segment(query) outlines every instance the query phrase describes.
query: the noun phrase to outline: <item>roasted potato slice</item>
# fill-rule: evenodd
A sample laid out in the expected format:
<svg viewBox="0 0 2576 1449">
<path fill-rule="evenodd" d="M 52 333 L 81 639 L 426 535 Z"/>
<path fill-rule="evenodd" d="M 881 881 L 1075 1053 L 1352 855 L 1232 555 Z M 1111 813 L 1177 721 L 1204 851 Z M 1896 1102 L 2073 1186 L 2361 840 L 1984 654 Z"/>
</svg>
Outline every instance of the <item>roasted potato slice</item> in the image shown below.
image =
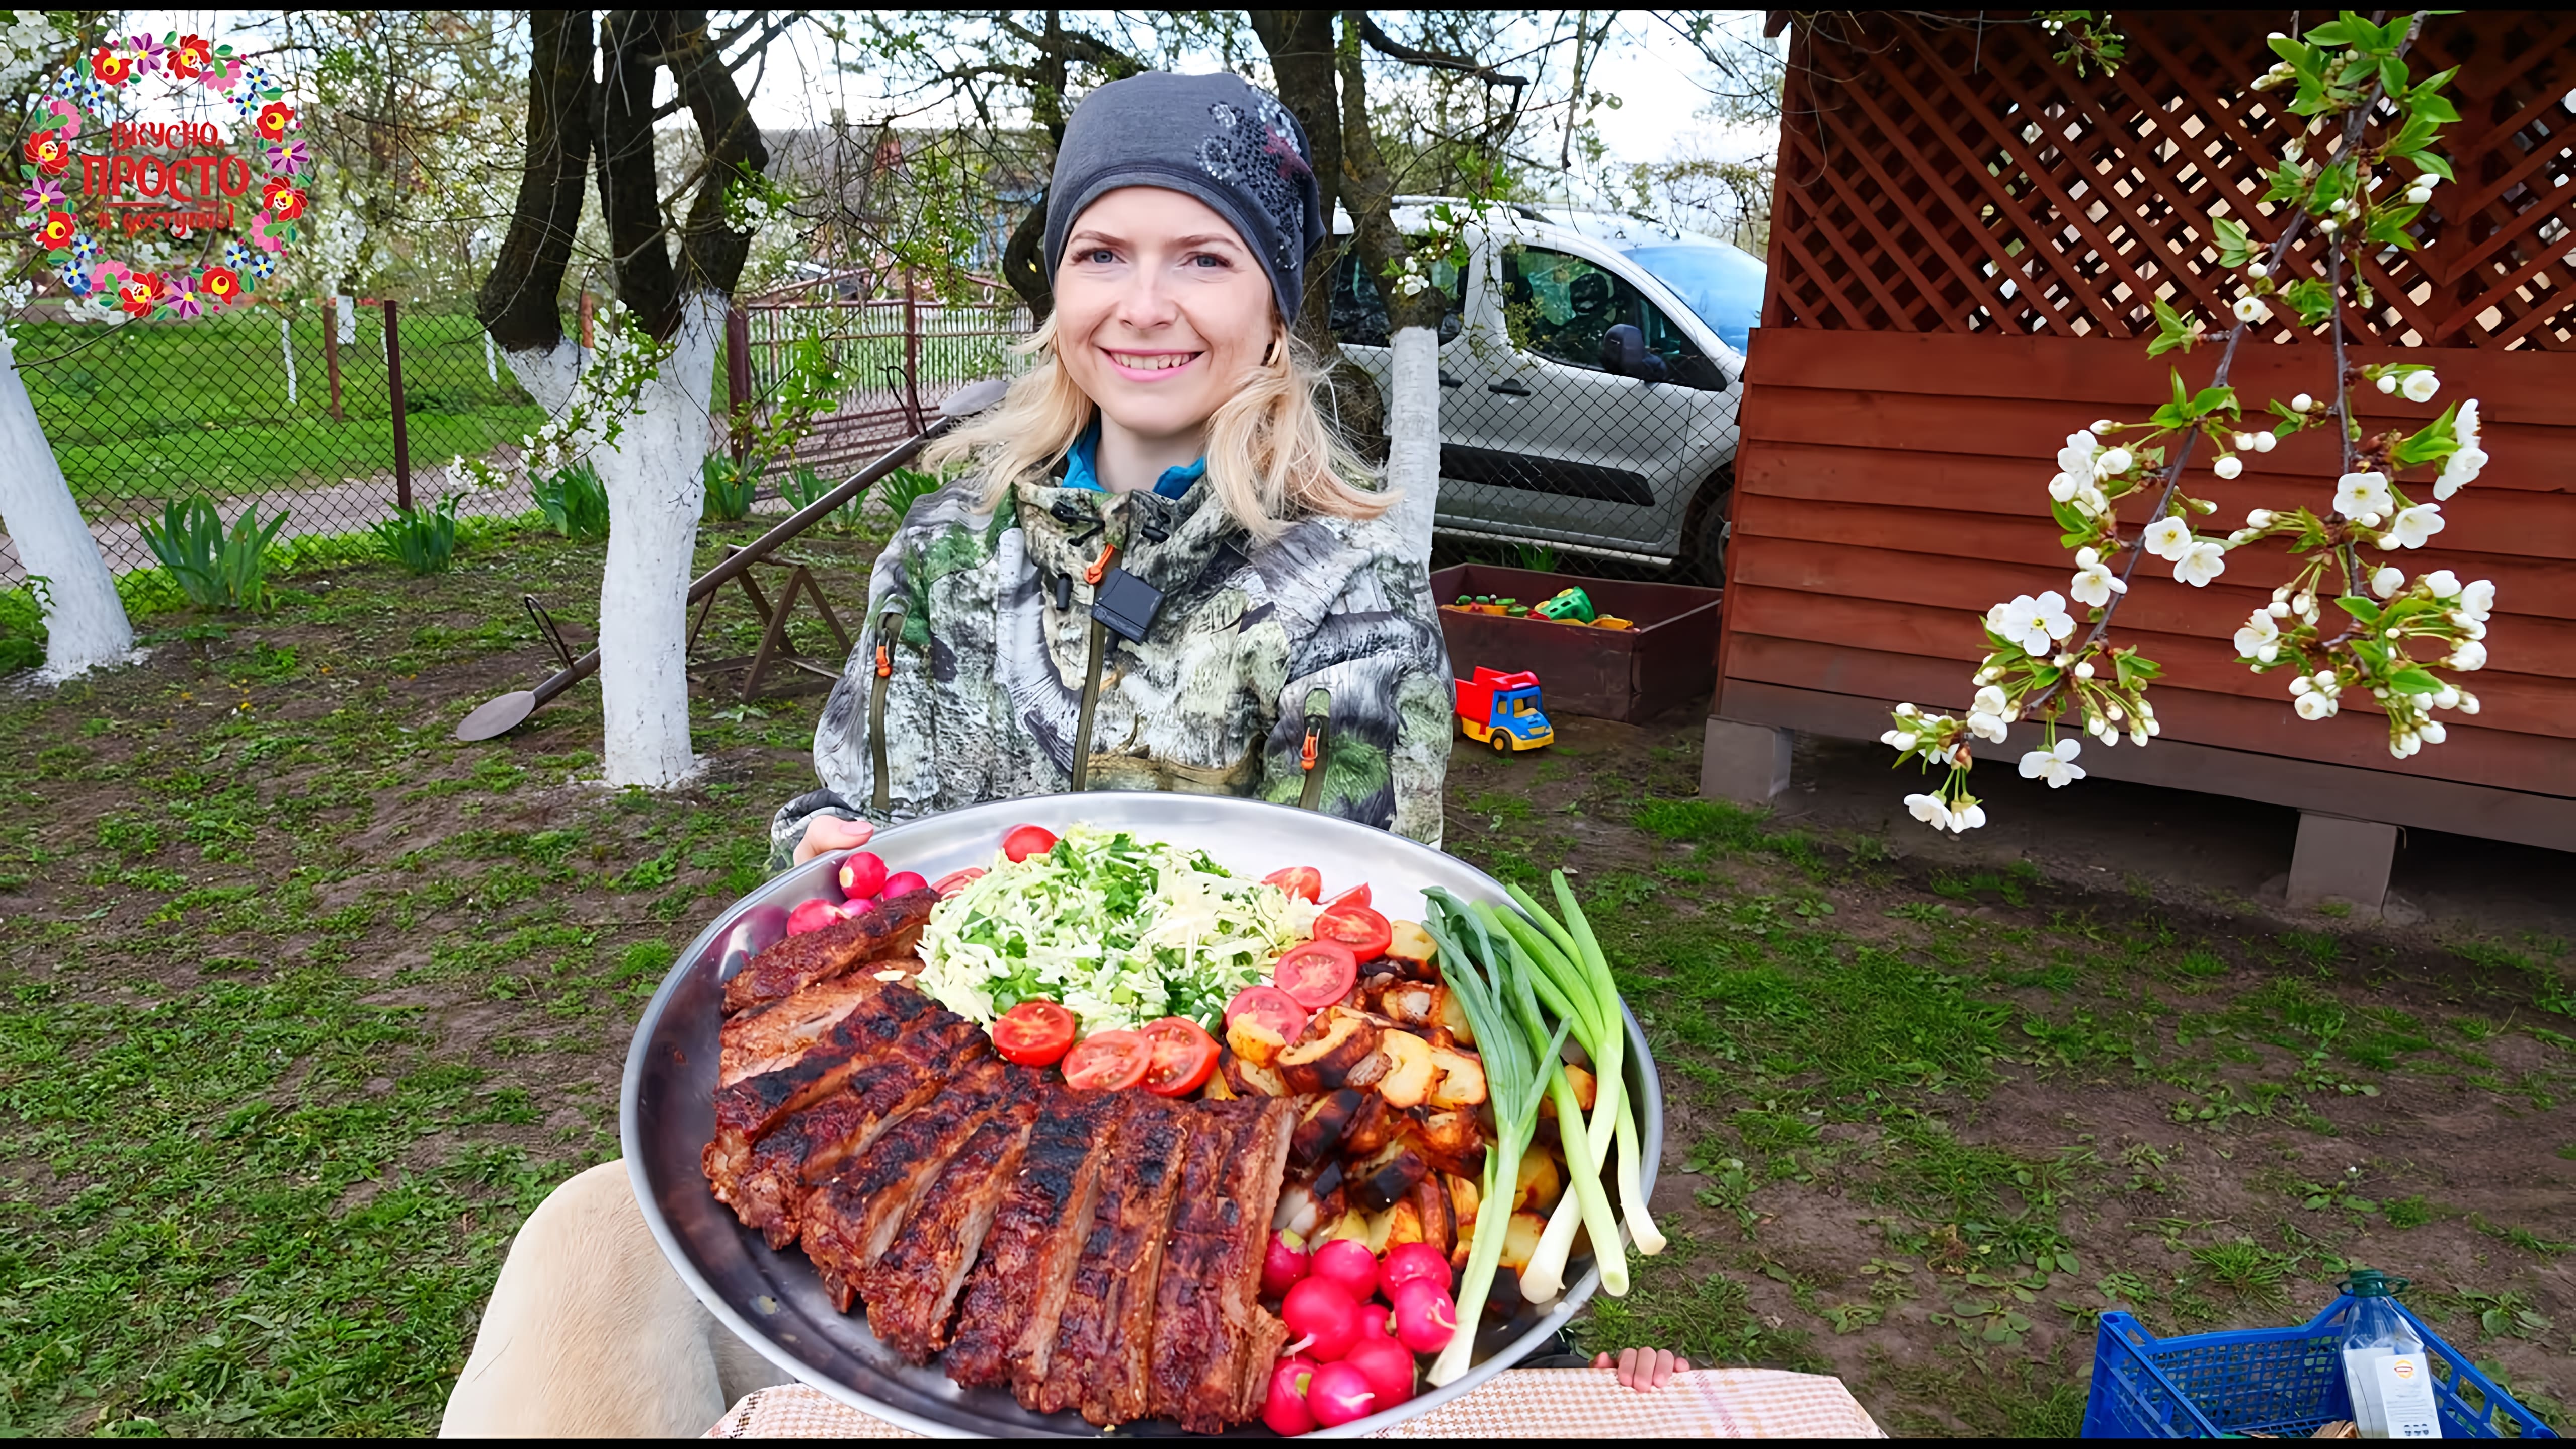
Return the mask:
<svg viewBox="0 0 2576 1449">
<path fill-rule="evenodd" d="M 1285 1082 L 1270 1068 L 1248 1060 L 1229 1049 L 1220 1058 L 1220 1070 L 1237 1095 L 1248 1097 L 1286 1097 L 1291 1095 Z"/>
<path fill-rule="evenodd" d="M 1406 1140 L 1397 1140 L 1369 1157 L 1353 1162 L 1348 1172 L 1352 1201 L 1372 1212 L 1388 1211 L 1404 1200 L 1431 1171 L 1430 1164 Z"/>
<path fill-rule="evenodd" d="M 1306 1035 L 1278 1055 L 1275 1061 L 1283 1078 L 1295 1092 L 1304 1093 L 1332 1090 L 1341 1087 L 1351 1074 L 1377 1055 L 1381 1030 L 1358 1013 L 1336 1011 L 1320 1019 L 1321 1031 L 1312 1022 Z"/>
<path fill-rule="evenodd" d="M 1405 974 L 1420 980 L 1432 979 L 1432 969 L 1436 959 L 1436 946 L 1429 934 L 1420 923 L 1408 920 L 1395 920 L 1390 923 L 1391 932 L 1384 958 L 1398 963 Z"/>
<path fill-rule="evenodd" d="M 1321 1096 L 1310 1105 L 1292 1132 L 1290 1160 L 1296 1167 L 1309 1168 L 1342 1154 L 1346 1134 L 1364 1103 L 1375 1099 L 1356 1090 L 1343 1089 Z"/>
<path fill-rule="evenodd" d="M 1419 1107 L 1428 1097 L 1439 1072 L 1431 1044 L 1406 1032 L 1389 1031 L 1381 1034 L 1379 1053 L 1389 1065 L 1374 1084 L 1388 1105 L 1399 1108 Z"/>
<path fill-rule="evenodd" d="M 1487 1086 L 1481 1060 L 1461 1051 L 1435 1049 L 1433 1055 L 1437 1078 L 1426 1099 L 1432 1107 L 1448 1109 L 1470 1107 L 1487 1101 Z"/>
</svg>

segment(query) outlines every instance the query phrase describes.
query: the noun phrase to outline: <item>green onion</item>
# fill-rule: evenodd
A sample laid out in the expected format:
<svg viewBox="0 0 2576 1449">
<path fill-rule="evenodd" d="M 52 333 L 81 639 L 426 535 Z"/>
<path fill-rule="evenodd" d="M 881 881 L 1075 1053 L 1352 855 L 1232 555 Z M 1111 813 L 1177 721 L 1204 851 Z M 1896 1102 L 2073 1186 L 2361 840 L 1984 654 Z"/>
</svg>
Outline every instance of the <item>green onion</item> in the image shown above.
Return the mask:
<svg viewBox="0 0 2576 1449">
<path fill-rule="evenodd" d="M 1568 1203 L 1577 1204 L 1579 1214 L 1597 1249 L 1595 1255 L 1604 1291 L 1615 1297 L 1624 1295 L 1630 1283 L 1617 1225 L 1599 1176 L 1601 1155 L 1589 1144 L 1579 1104 L 1561 1058 L 1551 1055 L 1545 1063 L 1547 1086 L 1553 1100 L 1570 1183 L 1557 1208 L 1561 1214 Z M 1544 1032 L 1530 978 L 1543 975 L 1503 923 L 1503 913 L 1479 904 L 1475 910 L 1494 926 L 1519 968 L 1523 989 L 1519 998 L 1523 1023 L 1532 1039 Z M 1521 1277 L 1522 1296 L 1537 1302 L 1554 1297 L 1562 1285 L 1564 1252 L 1551 1264 L 1545 1263 L 1543 1251 L 1524 1267 Z M 1569 1027 L 1581 1029 L 1584 1018 L 1572 1011 L 1562 1013 L 1556 1039 L 1561 1042 Z M 1534 1289 L 1533 1275 L 1541 1280 Z"/>
<path fill-rule="evenodd" d="M 1454 1381 L 1469 1368 L 1476 1336 L 1508 1232 L 1508 1195 L 1534 1132 L 1543 1086 L 1542 1064 L 1555 1061 L 1569 1028 L 1562 1024 L 1541 1048 L 1514 1025 L 1515 1006 L 1524 996 L 1532 999 L 1523 1020 L 1534 1027 L 1538 1020 L 1532 986 L 1510 951 L 1499 947 L 1474 912 L 1445 891 L 1434 889 L 1426 893 L 1430 908 L 1424 925 L 1440 952 L 1444 981 L 1469 1020 L 1482 1058 L 1495 1125 L 1495 1141 L 1485 1160 L 1479 1209 L 1456 1304 L 1459 1329 L 1429 1371 L 1428 1382 L 1436 1386 Z"/>
</svg>

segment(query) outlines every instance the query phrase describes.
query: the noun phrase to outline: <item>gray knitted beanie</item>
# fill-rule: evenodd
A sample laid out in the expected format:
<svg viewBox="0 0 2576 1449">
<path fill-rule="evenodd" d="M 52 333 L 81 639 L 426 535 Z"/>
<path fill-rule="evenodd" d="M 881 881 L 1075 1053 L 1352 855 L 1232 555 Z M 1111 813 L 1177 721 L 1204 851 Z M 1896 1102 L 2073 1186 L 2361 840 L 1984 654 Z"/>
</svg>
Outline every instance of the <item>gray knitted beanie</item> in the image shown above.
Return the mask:
<svg viewBox="0 0 2576 1449">
<path fill-rule="evenodd" d="M 1308 141 L 1294 116 L 1274 98 L 1233 74 L 1186 75 L 1152 71 L 1105 85 L 1088 94 L 1069 118 L 1050 186 L 1044 238 L 1049 267 L 1060 265 L 1070 227 L 1081 212 L 1108 191 L 1135 184 L 1176 190 L 1197 198 L 1225 217 L 1259 259 L 1272 285 L 1282 318 L 1294 319 L 1299 311 L 1306 257 L 1327 238 Z"/>
</svg>

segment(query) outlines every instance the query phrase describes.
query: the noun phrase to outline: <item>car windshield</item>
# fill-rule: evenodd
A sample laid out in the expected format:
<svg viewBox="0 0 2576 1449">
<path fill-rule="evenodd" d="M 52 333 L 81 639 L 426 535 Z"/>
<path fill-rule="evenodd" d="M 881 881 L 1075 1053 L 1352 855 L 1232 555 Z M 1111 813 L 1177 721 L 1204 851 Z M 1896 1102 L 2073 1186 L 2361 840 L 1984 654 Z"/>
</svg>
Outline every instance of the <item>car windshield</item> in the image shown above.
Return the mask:
<svg viewBox="0 0 2576 1449">
<path fill-rule="evenodd" d="M 1634 248 L 1625 254 L 1670 288 L 1725 342 L 1740 352 L 1748 347 L 1750 329 L 1757 321 L 1763 297 L 1765 270 L 1763 262 L 1733 247 L 1700 243 L 1682 243 Z"/>
</svg>

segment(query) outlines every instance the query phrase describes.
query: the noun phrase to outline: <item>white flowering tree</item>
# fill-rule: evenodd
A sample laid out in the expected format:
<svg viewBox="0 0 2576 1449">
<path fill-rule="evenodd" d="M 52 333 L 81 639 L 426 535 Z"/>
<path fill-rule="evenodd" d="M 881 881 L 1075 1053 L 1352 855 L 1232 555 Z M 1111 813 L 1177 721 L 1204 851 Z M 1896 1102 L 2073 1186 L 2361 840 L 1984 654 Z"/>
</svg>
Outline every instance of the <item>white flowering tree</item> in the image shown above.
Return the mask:
<svg viewBox="0 0 2576 1449">
<path fill-rule="evenodd" d="M 2336 715 L 2348 697 L 2368 698 L 2386 716 L 2391 755 L 2405 759 L 2446 734 L 2436 710 L 2476 714 L 2479 701 L 2449 677 L 2482 668 L 2495 586 L 2439 570 L 2411 578 L 2395 560 L 2444 528 L 2441 506 L 2485 467 L 2476 399 L 2449 407 L 2417 429 L 2365 436 L 2350 407 L 2354 385 L 2429 404 L 2440 385 L 2429 365 L 2347 363 L 2341 310 L 2375 301 L 2348 261 L 2348 246 L 2414 248 L 2412 228 L 2450 167 L 2432 148 L 2457 111 L 2440 93 L 2454 71 L 2413 78 L 2405 60 L 2423 13 L 2378 24 L 2348 12 L 2297 37 L 2270 36 L 2278 61 L 2253 87 L 2288 94 L 2274 114 L 2287 133 L 2266 197 L 2286 219 L 2277 240 L 2261 246 L 2238 221 L 2215 222 L 2221 263 L 2244 280 L 2212 379 L 2196 390 L 2174 371 L 2171 399 L 2140 421 L 2101 420 L 2068 436 L 2046 495 L 2076 565 L 2067 588 L 1997 603 L 1982 619 L 1989 649 L 1974 675 L 1974 700 L 1963 720 L 1900 703 L 1884 743 L 1944 775 L 1931 790 L 1905 797 L 1913 815 L 1956 834 L 1986 823 L 1983 807 L 1968 787 L 1973 739 L 2003 744 L 2013 721 L 2038 721 L 2043 740 L 2020 759 L 2020 774 L 2058 788 L 2084 777 L 2081 734 L 2111 748 L 2123 735 L 2142 747 L 2161 731 L 2147 693 L 2160 667 L 2110 636 L 2135 571 L 2151 556 L 2195 588 L 2223 575 L 2231 552 L 2263 538 L 2287 541 L 2290 574 L 2232 637 L 2244 665 L 2283 678 L 2295 713 L 2311 722 Z M 2280 439 L 2322 426 L 2336 437 L 2339 471 L 2329 507 L 2258 508 L 2222 538 L 2194 526 L 2216 506 L 2185 491 L 2197 454 L 2220 480 L 2241 476 L 2244 455 L 2271 452 Z M 2328 330 L 2332 370 L 2321 391 L 2248 409 L 2228 380 L 2248 329 L 2269 327 L 2283 309 L 2298 328 Z M 2210 325 L 2157 299 L 2151 357 L 2211 342 Z M 2303 271 L 2289 264 L 2294 247 L 2312 229 L 2323 244 Z M 2129 531 L 2117 515 L 2136 499 L 2149 499 L 2141 525 Z"/>
<path fill-rule="evenodd" d="M 21 237 L 8 243 L 21 248 L 0 299 L 0 516 L 36 594 L 47 632 L 46 677 L 60 679 L 123 660 L 133 648 L 133 631 L 97 542 L 73 497 L 17 370 L 7 323 L 32 298 L 32 286 L 23 278 L 44 256 Z M 0 11 L 0 94 L 17 100 L 9 155 L 15 158 L 27 129 L 28 103 L 46 77 L 63 66 L 75 49 L 70 12 Z"/>
</svg>

